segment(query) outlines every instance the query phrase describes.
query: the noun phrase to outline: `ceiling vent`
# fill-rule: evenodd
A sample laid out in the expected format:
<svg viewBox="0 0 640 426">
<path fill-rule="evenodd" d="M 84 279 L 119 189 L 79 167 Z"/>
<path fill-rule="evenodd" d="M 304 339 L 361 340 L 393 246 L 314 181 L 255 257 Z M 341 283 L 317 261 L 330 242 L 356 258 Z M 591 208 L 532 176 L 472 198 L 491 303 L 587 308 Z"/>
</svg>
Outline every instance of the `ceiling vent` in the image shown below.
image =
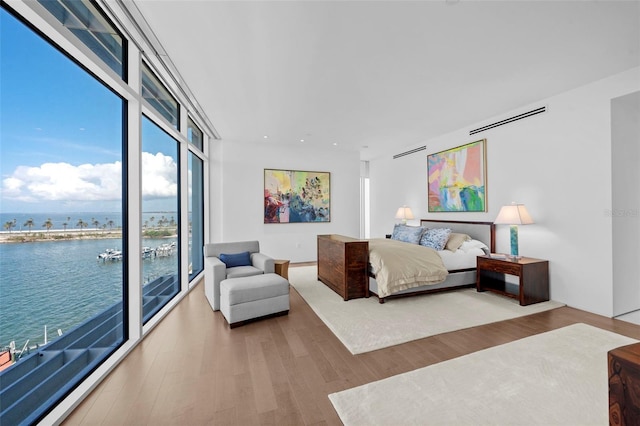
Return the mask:
<svg viewBox="0 0 640 426">
<path fill-rule="evenodd" d="M 393 156 L 393 159 L 395 159 L 408 155 L 416 153 L 421 151 L 426 150 L 426 145 L 401 153 L 397 154 Z"/>
<path fill-rule="evenodd" d="M 546 112 L 546 106 L 545 106 L 520 114 L 510 118 L 505 119 L 495 123 L 484 126 L 474 130 L 470 130 L 469 134 L 472 135 L 497 127 L 520 120 L 526 118 L 542 113 Z"/>
</svg>

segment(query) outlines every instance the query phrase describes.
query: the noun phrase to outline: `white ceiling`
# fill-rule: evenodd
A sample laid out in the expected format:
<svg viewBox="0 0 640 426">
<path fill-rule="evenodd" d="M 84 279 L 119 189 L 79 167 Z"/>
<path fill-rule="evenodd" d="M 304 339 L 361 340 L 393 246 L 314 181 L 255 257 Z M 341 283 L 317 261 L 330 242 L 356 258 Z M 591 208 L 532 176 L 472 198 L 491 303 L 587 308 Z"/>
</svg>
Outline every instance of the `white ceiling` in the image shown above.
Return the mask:
<svg viewBox="0 0 640 426">
<path fill-rule="evenodd" d="M 362 1 L 161 1 L 135 0 L 137 6 L 224 141 L 293 144 L 360 151 L 362 160 L 400 152 L 444 133 L 470 125 L 564 91 L 640 65 L 640 2 L 636 1 Z"/>
</svg>

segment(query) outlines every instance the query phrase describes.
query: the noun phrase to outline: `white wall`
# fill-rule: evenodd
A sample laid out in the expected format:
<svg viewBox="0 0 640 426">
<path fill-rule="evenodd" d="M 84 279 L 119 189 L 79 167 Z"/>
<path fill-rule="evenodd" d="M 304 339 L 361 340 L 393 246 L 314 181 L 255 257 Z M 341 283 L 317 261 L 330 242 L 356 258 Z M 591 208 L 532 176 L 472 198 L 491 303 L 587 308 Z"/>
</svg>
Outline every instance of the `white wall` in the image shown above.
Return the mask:
<svg viewBox="0 0 640 426">
<path fill-rule="evenodd" d="M 613 315 L 625 314 L 640 309 L 640 278 L 637 267 L 640 256 L 640 91 L 612 100 L 612 180 L 613 286 Z"/>
<path fill-rule="evenodd" d="M 320 150 L 297 145 L 281 146 L 267 143 L 259 144 L 218 141 L 212 151 L 212 169 L 219 169 L 212 173 L 210 209 L 212 218 L 211 242 L 259 239 L 262 251 L 276 258 L 288 259 L 294 262 L 315 261 L 317 257 L 317 235 L 334 233 L 355 237 L 359 236 L 359 185 L 360 168 L 359 153 L 333 150 Z M 263 224 L 264 168 L 330 172 L 331 186 L 331 222 L 321 223 Z"/>
<path fill-rule="evenodd" d="M 391 232 L 394 222 L 394 211 L 404 203 L 412 208 L 416 218 L 429 218 L 493 221 L 502 205 L 515 201 L 526 205 L 536 224 L 520 227 L 519 238 L 521 255 L 550 260 L 551 298 L 574 307 L 607 316 L 612 316 L 612 253 L 611 136 L 610 99 L 640 90 L 640 67 L 625 72 L 571 91 L 531 104 L 481 123 L 471 123 L 467 127 L 416 145 L 427 145 L 427 150 L 394 160 L 390 156 L 371 161 L 371 237 L 379 237 Z M 427 213 L 426 155 L 485 138 L 487 142 L 487 187 L 488 209 L 487 213 Z M 541 106 L 548 106 L 546 113 L 470 136 L 468 131 Z M 497 252 L 509 252 L 508 226 L 497 226 Z M 481 99 L 469 100 L 481 106 Z"/>
</svg>

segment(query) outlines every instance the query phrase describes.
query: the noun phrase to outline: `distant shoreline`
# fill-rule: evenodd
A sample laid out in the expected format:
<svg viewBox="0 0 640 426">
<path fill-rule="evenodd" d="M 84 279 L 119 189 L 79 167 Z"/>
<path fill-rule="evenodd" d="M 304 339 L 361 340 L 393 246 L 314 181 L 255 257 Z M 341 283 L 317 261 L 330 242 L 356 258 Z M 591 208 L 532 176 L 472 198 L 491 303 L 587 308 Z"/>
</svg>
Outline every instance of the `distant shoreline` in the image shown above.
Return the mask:
<svg viewBox="0 0 640 426">
<path fill-rule="evenodd" d="M 0 231 L 0 244 L 5 244 L 39 242 L 50 242 L 80 240 L 111 239 L 122 239 L 122 229 L 109 230 L 99 229 L 67 229 L 69 230 L 29 231 Z M 167 228 L 153 228 L 145 231 L 151 233 L 156 231 L 164 234 L 158 235 L 144 235 L 144 237 L 151 238 L 168 238 L 177 236 L 174 230 L 167 234 Z"/>
</svg>

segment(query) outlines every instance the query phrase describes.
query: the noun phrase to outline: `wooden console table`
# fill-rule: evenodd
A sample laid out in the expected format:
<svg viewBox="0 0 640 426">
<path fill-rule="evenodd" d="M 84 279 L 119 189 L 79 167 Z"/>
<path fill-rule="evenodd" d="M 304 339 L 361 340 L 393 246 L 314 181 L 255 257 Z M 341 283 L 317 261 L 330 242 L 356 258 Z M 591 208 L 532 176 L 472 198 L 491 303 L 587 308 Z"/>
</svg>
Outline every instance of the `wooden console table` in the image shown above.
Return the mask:
<svg viewBox="0 0 640 426">
<path fill-rule="evenodd" d="M 354 298 L 369 297 L 368 274 L 368 241 L 359 240 L 354 238 L 334 234 L 330 235 L 317 235 L 317 257 L 318 279 L 341 296 L 345 301 Z"/>
</svg>

